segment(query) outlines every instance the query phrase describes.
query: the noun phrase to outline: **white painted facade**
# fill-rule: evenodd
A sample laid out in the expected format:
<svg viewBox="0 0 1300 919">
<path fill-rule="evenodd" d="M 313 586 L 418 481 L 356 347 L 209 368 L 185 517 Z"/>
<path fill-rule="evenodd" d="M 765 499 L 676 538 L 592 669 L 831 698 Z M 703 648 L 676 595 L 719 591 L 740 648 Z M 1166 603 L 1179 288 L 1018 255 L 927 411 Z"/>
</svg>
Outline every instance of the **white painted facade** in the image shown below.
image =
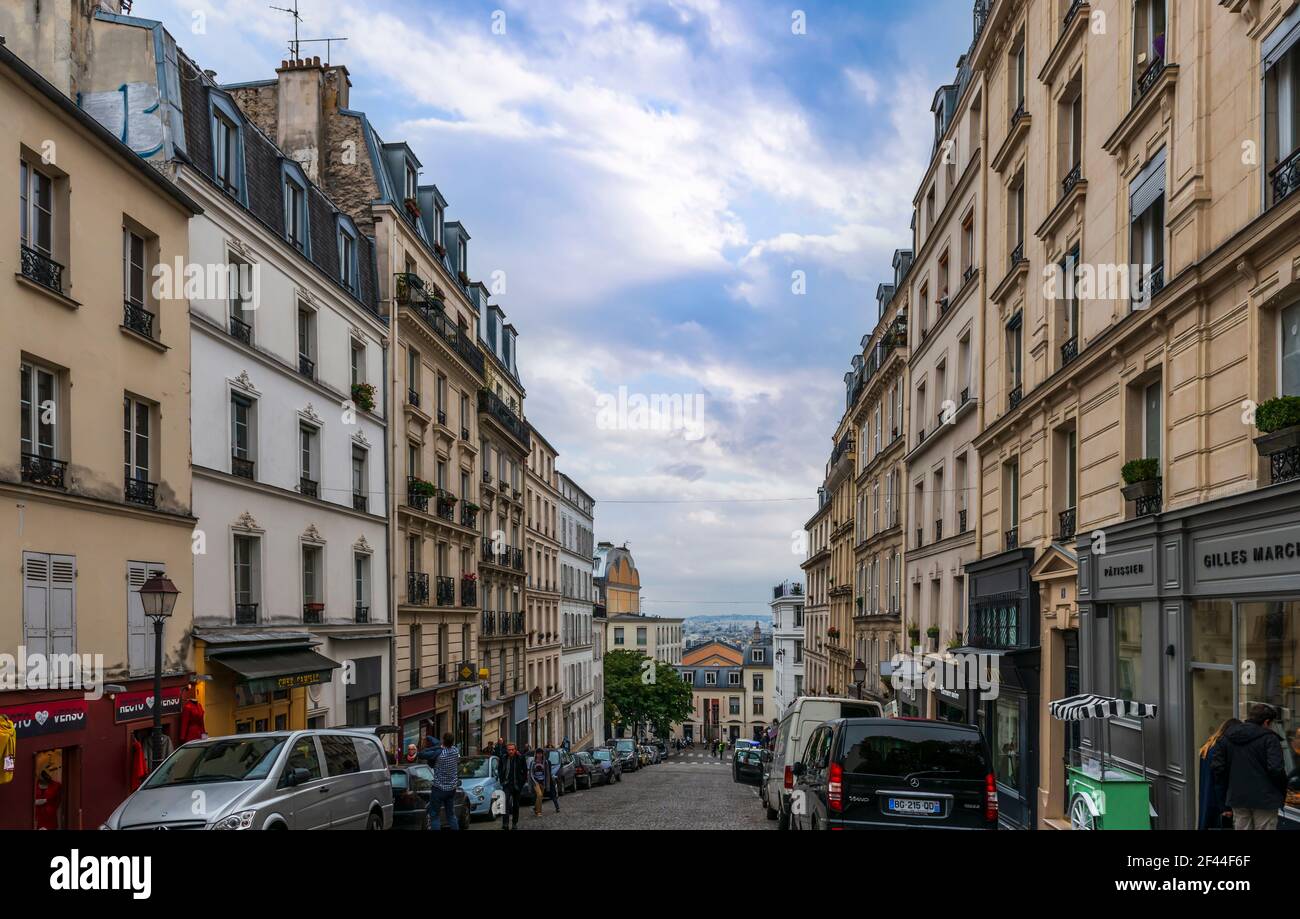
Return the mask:
<svg viewBox="0 0 1300 919">
<path fill-rule="evenodd" d="M 561 497 L 559 530 L 561 575 L 561 629 L 562 643 L 561 666 L 563 694 L 564 730 L 574 749 L 590 749 L 604 746 L 603 677 L 603 636 L 596 632 L 593 617 L 595 595 L 594 576 L 594 501 L 567 476 L 562 473 L 557 477 Z"/>
<path fill-rule="evenodd" d="M 805 638 L 804 616 L 805 598 L 802 584 L 787 582 L 776 586 L 770 606 L 772 611 L 774 655 L 773 666 L 773 700 L 775 717 L 780 718 L 791 703 L 804 693 L 804 673 L 803 646 Z"/>
<path fill-rule="evenodd" d="M 220 267 L 237 258 L 255 267 L 257 307 L 244 313 L 252 327 L 251 346 L 231 335 L 230 301 L 215 297 L 191 298 L 194 513 L 205 544 L 195 558 L 195 624 L 198 629 L 310 632 L 318 653 L 344 666 L 334 671 L 330 682 L 308 687 L 308 724 L 335 727 L 360 720 L 347 709 L 349 663 L 378 658 L 382 690 L 378 705 L 379 720 L 388 721 L 392 699 L 386 515 L 388 511 L 384 393 L 386 325 L 331 282 L 316 267 L 204 180 L 180 168 L 179 184 L 204 205 L 205 214 L 190 221 L 191 264 Z M 255 612 L 236 621 L 235 539 L 251 537 Z M 234 399 L 249 403 L 248 452 L 254 465 L 253 480 L 233 474 Z M 313 379 L 299 371 L 298 309 L 310 310 L 315 366 Z M 353 346 L 358 347 L 357 375 L 376 386 L 374 412 L 352 409 Z M 304 426 L 317 434 L 309 463 L 318 496 L 304 493 L 302 435 Z M 307 621 L 307 565 L 317 570 L 312 598 L 324 604 L 319 623 Z M 353 451 L 365 457 L 362 481 L 366 510 L 354 507 Z"/>
</svg>

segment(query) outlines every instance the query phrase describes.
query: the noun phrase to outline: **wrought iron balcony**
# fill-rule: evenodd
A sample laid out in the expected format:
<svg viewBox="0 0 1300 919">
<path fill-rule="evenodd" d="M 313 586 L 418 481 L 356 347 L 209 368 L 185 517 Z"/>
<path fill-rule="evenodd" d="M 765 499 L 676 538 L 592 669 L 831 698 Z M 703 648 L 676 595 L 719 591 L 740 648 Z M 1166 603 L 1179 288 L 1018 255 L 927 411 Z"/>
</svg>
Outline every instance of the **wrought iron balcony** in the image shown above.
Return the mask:
<svg viewBox="0 0 1300 919">
<path fill-rule="evenodd" d="M 421 489 L 429 484 L 417 477 L 408 476 L 407 505 L 417 510 L 427 512 L 429 505 L 429 494 Z"/>
<path fill-rule="evenodd" d="M 20 257 L 22 277 L 60 294 L 63 294 L 63 276 L 64 266 L 38 250 L 26 245 L 21 245 Z"/>
<path fill-rule="evenodd" d="M 482 483 L 490 488 L 493 486 L 495 480 L 491 470 L 486 469 L 482 471 Z"/>
<path fill-rule="evenodd" d="M 259 603 L 235 603 L 235 625 L 252 625 L 257 623 Z"/>
<path fill-rule="evenodd" d="M 1073 189 L 1078 185 L 1082 178 L 1081 167 L 1081 163 L 1077 163 L 1062 181 L 1062 197 L 1068 196 Z"/>
<path fill-rule="evenodd" d="M 408 677 L 409 689 L 417 689 L 421 687 L 421 671 L 419 667 L 409 669 Z"/>
<path fill-rule="evenodd" d="M 368 624 L 370 620 L 370 607 L 367 605 L 357 605 L 355 608 L 354 621 L 358 624 Z"/>
<path fill-rule="evenodd" d="M 255 478 L 255 461 L 236 454 L 232 456 L 232 474 L 236 476 L 252 480 Z"/>
<path fill-rule="evenodd" d="M 1018 548 L 1018 526 L 1011 528 L 1004 533 L 1004 549 L 1008 551 L 1013 550 Z"/>
<path fill-rule="evenodd" d="M 299 490 L 302 495 L 313 498 L 319 498 L 319 483 L 306 477 L 301 477 L 300 480 Z"/>
<path fill-rule="evenodd" d="M 1276 205 L 1288 197 L 1300 187 L 1300 147 L 1285 159 L 1280 162 L 1270 175 L 1272 194 L 1272 204 Z"/>
<path fill-rule="evenodd" d="M 1152 266 L 1144 278 L 1142 286 L 1142 300 L 1147 303 L 1162 290 L 1165 282 L 1164 273 L 1164 264 L 1160 263 Z"/>
<path fill-rule="evenodd" d="M 940 297 L 935 301 L 938 308 L 940 317 L 944 316 L 948 312 L 950 305 L 949 296 L 945 295 Z"/>
<path fill-rule="evenodd" d="M 965 268 L 963 272 L 962 279 L 963 286 L 968 283 L 975 276 L 977 269 L 973 264 Z"/>
<path fill-rule="evenodd" d="M 1269 458 L 1272 484 L 1277 484 L 1294 480 L 1300 478 L 1300 447 L 1291 447 L 1284 450 L 1270 454 Z"/>
<path fill-rule="evenodd" d="M 407 605 L 428 606 L 430 597 L 429 586 L 429 574 L 420 572 L 408 572 L 407 585 Z"/>
<path fill-rule="evenodd" d="M 934 538 L 936 543 L 942 541 L 943 537 L 943 523 L 942 519 L 934 521 L 934 530 L 935 536 Z"/>
<path fill-rule="evenodd" d="M 467 504 L 462 506 L 460 522 L 462 526 L 473 529 L 477 529 L 477 517 L 478 511 Z"/>
<path fill-rule="evenodd" d="M 455 606 L 455 583 L 453 578 L 448 576 L 438 576 L 436 580 L 436 602 L 438 606 Z"/>
<path fill-rule="evenodd" d="M 969 386 L 961 390 L 960 399 L 960 404 L 963 405 L 970 401 L 971 395 Z"/>
<path fill-rule="evenodd" d="M 1018 384 L 1009 392 L 1008 399 L 1009 410 L 1014 411 L 1023 400 L 1023 384 Z"/>
<path fill-rule="evenodd" d="M 1062 33 L 1067 30 L 1077 14 L 1087 0 L 1073 0 L 1065 15 L 1062 25 Z"/>
<path fill-rule="evenodd" d="M 523 550 L 516 547 L 507 547 L 507 562 L 509 567 L 519 571 L 523 571 L 525 563 Z"/>
<path fill-rule="evenodd" d="M 458 356 L 480 375 L 484 372 L 484 360 L 482 351 L 447 316 L 440 301 L 418 300 L 413 296 L 408 304 L 438 336 L 442 338 Z"/>
<path fill-rule="evenodd" d="M 1010 270 L 1014 270 L 1020 263 L 1024 261 L 1024 245 L 1023 240 L 1014 247 L 1010 255 Z"/>
<path fill-rule="evenodd" d="M 436 415 L 437 419 L 437 423 L 444 426 L 446 425 L 447 417 L 445 410 L 441 409 L 438 409 Z"/>
<path fill-rule="evenodd" d="M 924 545 L 924 529 L 919 526 L 916 530 L 916 548 L 922 548 Z"/>
<path fill-rule="evenodd" d="M 1010 127 L 1013 129 L 1026 114 L 1025 103 L 1021 98 L 1016 109 L 1012 114 L 1010 120 Z"/>
<path fill-rule="evenodd" d="M 531 450 L 531 438 L 530 429 L 527 423 L 517 416 L 514 410 L 494 393 L 486 389 L 480 389 L 478 399 L 478 409 L 480 413 L 486 414 L 494 419 L 501 425 L 527 450 Z"/>
<path fill-rule="evenodd" d="M 462 441 L 468 442 L 470 439 L 470 433 L 468 429 L 462 427 L 460 436 Z"/>
<path fill-rule="evenodd" d="M 251 325 L 232 315 L 229 320 L 229 330 L 232 337 L 246 345 L 251 345 L 252 335 L 253 329 Z"/>
<path fill-rule="evenodd" d="M 1071 507 L 1059 513 L 1059 541 L 1066 542 L 1073 540 L 1076 534 L 1076 527 L 1077 507 Z"/>
<path fill-rule="evenodd" d="M 1163 508 L 1163 480 L 1157 479 L 1152 494 L 1140 496 L 1135 499 L 1135 512 L 1137 517 L 1153 516 L 1160 513 Z"/>
<path fill-rule="evenodd" d="M 972 44 L 977 43 L 989 19 L 994 0 L 975 0 L 974 4 L 973 13 L 974 36 Z"/>
<path fill-rule="evenodd" d="M 124 311 L 123 326 L 128 329 L 150 339 L 154 337 L 153 331 L 155 315 L 140 305 L 127 301 L 124 304 Z"/>
<path fill-rule="evenodd" d="M 472 607 L 477 605 L 477 593 L 476 588 L 477 584 L 476 580 L 466 578 L 462 578 L 461 585 L 461 607 Z"/>
<path fill-rule="evenodd" d="M 156 506 L 156 496 L 157 484 L 137 479 L 127 479 L 125 482 L 124 497 L 127 502 L 150 507 Z"/>
<path fill-rule="evenodd" d="M 1166 61 L 1161 57 L 1156 57 L 1137 79 L 1135 83 L 1134 94 L 1134 102 L 1139 101 L 1155 86 L 1166 67 Z"/>
<path fill-rule="evenodd" d="M 369 512 L 369 496 L 365 493 L 353 493 L 353 504 L 354 510 L 362 512 Z"/>
<path fill-rule="evenodd" d="M 958 533 L 963 534 L 967 531 L 967 510 L 963 508 L 958 511 Z"/>
<path fill-rule="evenodd" d="M 21 475 L 22 481 L 32 484 L 58 489 L 66 489 L 66 478 L 67 462 L 58 460 L 29 453 L 23 453 L 21 459 Z"/>
<path fill-rule="evenodd" d="M 303 354 L 299 354 L 298 359 L 298 368 L 300 374 L 310 379 L 315 379 L 315 362 L 308 356 Z"/>
<path fill-rule="evenodd" d="M 407 401 L 410 405 L 417 408 L 420 407 L 421 401 L 420 393 L 414 389 L 409 389 L 408 387 Z"/>
<path fill-rule="evenodd" d="M 450 493 L 444 490 L 439 490 L 436 496 L 435 509 L 436 515 L 448 521 L 455 522 L 455 510 L 457 499 Z"/>
<path fill-rule="evenodd" d="M 1071 363 L 1078 357 L 1079 349 L 1078 337 L 1076 336 L 1070 338 L 1061 345 L 1062 367 L 1067 366 Z"/>
<path fill-rule="evenodd" d="M 303 624 L 321 624 L 323 621 L 323 614 L 324 604 L 317 602 L 306 602 L 303 607 Z"/>
<path fill-rule="evenodd" d="M 496 612 L 484 610 L 481 616 L 480 632 L 482 637 L 492 637 L 496 632 Z"/>
</svg>

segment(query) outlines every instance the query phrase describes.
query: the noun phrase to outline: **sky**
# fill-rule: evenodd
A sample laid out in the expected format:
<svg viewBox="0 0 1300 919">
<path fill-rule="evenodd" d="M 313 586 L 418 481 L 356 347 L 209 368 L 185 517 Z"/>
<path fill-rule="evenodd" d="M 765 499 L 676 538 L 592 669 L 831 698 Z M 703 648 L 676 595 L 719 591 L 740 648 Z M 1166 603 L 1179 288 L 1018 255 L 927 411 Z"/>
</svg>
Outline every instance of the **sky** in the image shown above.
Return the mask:
<svg viewBox="0 0 1300 919">
<path fill-rule="evenodd" d="M 519 331 L 519 364 L 527 418 L 561 454 L 557 466 L 596 499 L 596 539 L 629 546 L 640 570 L 647 613 L 681 616 L 765 611 L 774 584 L 800 577 L 802 527 L 812 513 L 844 401 L 843 374 L 875 321 L 877 285 L 892 278 L 892 252 L 910 245 L 911 201 L 931 155 L 933 93 L 952 79 L 973 31 L 970 0 L 811 0 L 785 5 L 752 0 L 457 0 L 453 2 L 299 0 L 301 38 L 346 37 L 330 54 L 350 70 L 352 108 L 365 111 L 385 142 L 407 141 L 423 164 L 422 183 L 436 183 L 471 236 L 470 275 L 505 287 L 495 298 Z M 135 0 L 133 15 L 161 20 L 186 52 L 224 84 L 272 78 L 292 38 L 291 0 Z M 326 56 L 324 44 L 309 44 L 302 54 Z"/>
</svg>

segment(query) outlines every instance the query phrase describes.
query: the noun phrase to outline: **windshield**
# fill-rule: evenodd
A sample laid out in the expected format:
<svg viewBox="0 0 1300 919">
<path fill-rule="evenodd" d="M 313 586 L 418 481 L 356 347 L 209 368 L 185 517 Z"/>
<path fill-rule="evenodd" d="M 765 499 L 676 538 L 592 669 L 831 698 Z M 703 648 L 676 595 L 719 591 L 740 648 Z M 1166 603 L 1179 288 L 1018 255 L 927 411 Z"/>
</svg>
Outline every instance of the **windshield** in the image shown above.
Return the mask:
<svg viewBox="0 0 1300 919">
<path fill-rule="evenodd" d="M 283 737 L 244 738 L 225 739 L 199 745 L 181 747 L 143 784 L 146 789 L 172 786 L 261 780 L 268 775 L 286 741 Z"/>
<path fill-rule="evenodd" d="M 553 750 L 548 753 L 548 760 L 553 765 L 558 765 L 560 762 L 560 755 L 558 751 Z"/>
<path fill-rule="evenodd" d="M 486 757 L 472 757 L 460 760 L 459 772 L 460 778 L 486 778 L 490 776 L 490 759 Z"/>
<path fill-rule="evenodd" d="M 619 752 L 624 753 L 631 752 L 634 748 L 633 740 L 619 740 L 616 747 Z"/>
<path fill-rule="evenodd" d="M 921 773 L 952 778 L 983 780 L 989 772 L 982 740 L 975 731 L 944 730 L 901 724 L 885 728 L 851 725 L 845 726 L 842 766 L 845 772 L 901 777 Z"/>
<path fill-rule="evenodd" d="M 592 758 L 597 761 L 608 761 L 612 759 L 611 754 L 606 750 L 599 750 L 592 753 Z"/>
</svg>

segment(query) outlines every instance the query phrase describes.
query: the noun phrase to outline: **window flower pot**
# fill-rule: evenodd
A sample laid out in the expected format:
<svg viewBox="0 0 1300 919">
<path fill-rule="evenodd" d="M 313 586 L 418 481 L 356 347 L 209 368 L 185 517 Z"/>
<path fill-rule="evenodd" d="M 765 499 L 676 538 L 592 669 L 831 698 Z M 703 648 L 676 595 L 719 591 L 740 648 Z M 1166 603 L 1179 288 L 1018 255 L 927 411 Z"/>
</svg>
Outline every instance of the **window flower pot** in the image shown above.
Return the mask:
<svg viewBox="0 0 1300 919">
<path fill-rule="evenodd" d="M 1262 434 L 1254 439 L 1258 454 L 1262 457 L 1268 457 L 1281 452 L 1300 447 L 1300 424 L 1291 426 L 1285 427 L 1269 433 Z"/>
<path fill-rule="evenodd" d="M 1160 493 L 1162 480 L 1158 478 L 1137 482 L 1125 486 L 1120 490 L 1126 500 L 1133 501 L 1143 498 L 1153 497 Z"/>
</svg>

